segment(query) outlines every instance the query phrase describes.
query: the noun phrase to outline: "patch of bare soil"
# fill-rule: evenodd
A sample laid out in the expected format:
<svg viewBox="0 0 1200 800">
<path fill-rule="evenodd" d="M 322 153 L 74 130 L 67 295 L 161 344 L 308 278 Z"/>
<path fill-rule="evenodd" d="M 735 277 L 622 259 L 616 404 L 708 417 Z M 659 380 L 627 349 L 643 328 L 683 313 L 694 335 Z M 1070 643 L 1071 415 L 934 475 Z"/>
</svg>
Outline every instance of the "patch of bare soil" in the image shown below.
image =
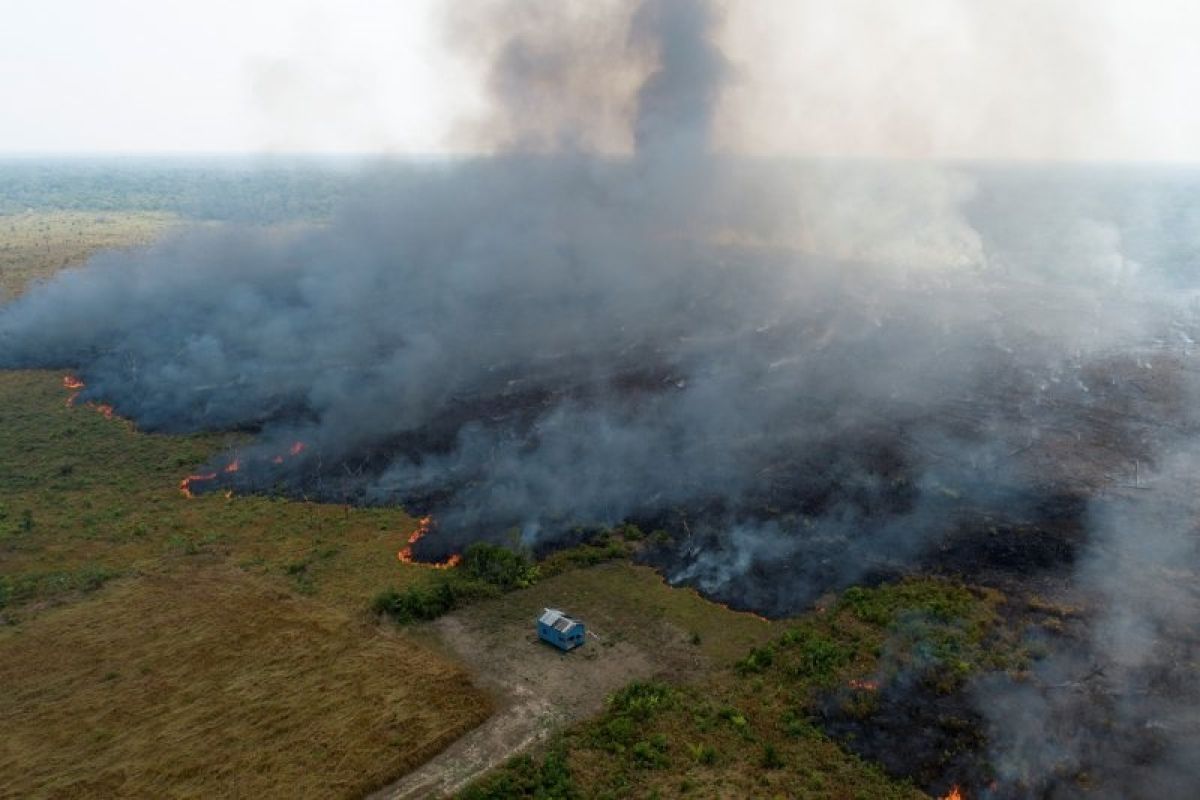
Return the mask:
<svg viewBox="0 0 1200 800">
<path fill-rule="evenodd" d="M 490 719 L 410 774 L 372 796 L 370 800 L 404 800 L 445 796 L 457 792 L 492 768 L 531 747 L 572 722 L 599 712 L 608 696 L 631 681 L 668 673 L 684 676 L 701 668 L 704 660 L 687 641 L 686 633 L 661 620 L 650 624 L 656 628 L 658 647 L 651 647 L 644 641 L 635 643 L 602 630 L 590 630 L 586 644 L 566 654 L 537 639 L 533 618 L 542 609 L 530 607 L 527 619 L 515 617 L 508 608 L 498 616 L 474 607 L 444 617 L 429 625 L 440 639 L 470 668 L 477 682 L 494 693 L 499 709 Z"/>
</svg>

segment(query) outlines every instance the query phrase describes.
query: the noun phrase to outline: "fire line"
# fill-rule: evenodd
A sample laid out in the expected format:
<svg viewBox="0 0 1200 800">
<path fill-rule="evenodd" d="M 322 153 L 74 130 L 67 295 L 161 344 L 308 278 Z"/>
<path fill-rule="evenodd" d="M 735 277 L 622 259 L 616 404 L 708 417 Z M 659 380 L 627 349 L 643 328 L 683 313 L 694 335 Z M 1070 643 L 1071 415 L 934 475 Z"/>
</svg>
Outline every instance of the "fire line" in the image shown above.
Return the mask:
<svg viewBox="0 0 1200 800">
<path fill-rule="evenodd" d="M 408 538 L 406 546 L 398 552 L 398 561 L 407 564 L 423 564 L 438 569 L 450 569 L 461 563 L 463 557 L 459 554 L 454 554 L 444 561 L 431 563 L 415 561 L 411 548 L 420 540 L 430 532 L 434 519 L 430 516 L 419 518 L 417 527 Z"/>
</svg>

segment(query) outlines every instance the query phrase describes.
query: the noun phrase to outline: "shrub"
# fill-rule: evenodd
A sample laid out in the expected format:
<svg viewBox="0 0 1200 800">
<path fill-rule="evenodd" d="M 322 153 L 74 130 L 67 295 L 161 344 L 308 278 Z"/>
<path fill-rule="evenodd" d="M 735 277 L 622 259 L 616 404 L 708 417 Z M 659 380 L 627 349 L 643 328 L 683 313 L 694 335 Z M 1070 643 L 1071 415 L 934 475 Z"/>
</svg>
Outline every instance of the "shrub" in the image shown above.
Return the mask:
<svg viewBox="0 0 1200 800">
<path fill-rule="evenodd" d="M 666 766 L 669 760 L 666 755 L 668 744 L 666 736 L 659 734 L 649 739 L 636 742 L 631 751 L 634 761 L 638 766 L 646 768 L 660 768 Z"/>
<path fill-rule="evenodd" d="M 719 717 L 729 722 L 736 730 L 745 731 L 748 725 L 748 718 L 737 709 L 732 707 L 725 707 L 719 712 Z"/>
<path fill-rule="evenodd" d="M 821 681 L 833 678 L 837 670 L 853 658 L 853 648 L 840 645 L 828 637 L 812 632 L 805 632 L 797 642 L 795 659 L 792 665 L 791 672 L 795 677 Z"/>
<path fill-rule="evenodd" d="M 523 555 L 507 548 L 482 542 L 478 542 L 469 546 L 463 554 L 462 568 L 471 576 L 506 590 L 528 587 L 538 578 L 538 569 Z"/>
<path fill-rule="evenodd" d="M 760 673 L 773 664 L 775 652 L 773 647 L 769 644 L 762 647 L 752 649 L 746 657 L 736 662 L 735 668 L 740 674 Z"/>
<path fill-rule="evenodd" d="M 471 600 L 488 596 L 494 592 L 485 585 L 456 578 L 450 575 L 441 575 L 433 585 L 412 587 L 402 592 L 390 589 L 377 595 L 373 600 L 372 609 L 376 614 L 384 614 L 403 624 L 431 620 Z"/>
<path fill-rule="evenodd" d="M 462 792 L 459 796 L 462 800 L 515 800 L 519 798 L 544 798 L 548 800 L 573 800 L 579 796 L 564 754 L 561 750 L 553 750 L 539 763 L 529 756 L 520 756 L 512 759 L 491 776 Z"/>
<path fill-rule="evenodd" d="M 647 682 L 633 682 L 609 698 L 609 706 L 614 713 L 626 715 L 640 722 L 646 721 L 659 711 L 675 706 L 675 695 L 670 686 L 659 682 L 649 681 Z"/>
<path fill-rule="evenodd" d="M 717 752 L 715 748 L 710 745 L 700 743 L 688 744 L 688 749 L 691 756 L 697 763 L 705 765 L 711 765 L 715 763 L 717 759 Z"/>
<path fill-rule="evenodd" d="M 631 523 L 627 523 L 617 529 L 624 540 L 631 542 L 641 541 L 646 538 L 646 534 L 635 524 Z"/>
<path fill-rule="evenodd" d="M 784 760 L 773 743 L 767 743 L 764 747 L 761 763 L 765 769 L 781 769 L 784 765 Z"/>
</svg>

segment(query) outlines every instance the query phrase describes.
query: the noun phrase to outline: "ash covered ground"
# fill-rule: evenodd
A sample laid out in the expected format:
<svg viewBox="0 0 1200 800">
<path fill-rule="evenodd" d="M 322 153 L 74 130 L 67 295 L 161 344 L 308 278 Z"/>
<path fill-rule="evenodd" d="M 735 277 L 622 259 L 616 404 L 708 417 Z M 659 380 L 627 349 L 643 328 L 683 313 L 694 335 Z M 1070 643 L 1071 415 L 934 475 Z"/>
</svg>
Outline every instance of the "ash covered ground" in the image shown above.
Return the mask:
<svg viewBox="0 0 1200 800">
<path fill-rule="evenodd" d="M 1100 611 L 1048 648 L 1029 680 L 981 688 L 974 707 L 998 776 L 994 793 L 1139 797 L 1127 782 L 1184 795 L 1197 788 L 1197 680 L 1194 654 L 1196 534 L 1188 493 L 1196 428 L 1195 297 L 1200 178 L 1159 171 L 780 161 L 722 155 L 711 146 L 711 127 L 732 68 L 713 41 L 722 10 L 699 0 L 615 4 L 609 29 L 584 35 L 571 12 L 496 16 L 459 34 L 493 61 L 492 156 L 435 163 L 378 165 L 326 226 L 282 231 L 232 225 L 183 233 L 140 251 L 101 256 L 0 308 L 0 365 L 73 368 L 86 384 L 80 399 L 106 402 L 147 431 L 252 430 L 254 442 L 210 465 L 192 491 L 278 492 L 340 503 L 400 504 L 437 520 L 414 554 L 438 562 L 473 541 L 518 542 L 540 553 L 575 541 L 585 530 L 629 521 L 663 533 L 643 555 L 669 578 L 736 606 L 778 616 L 801 611 L 827 591 L 924 569 L 1027 592 L 1061 585 Z M 629 95 L 606 124 L 626 132 L 627 153 L 600 153 L 590 146 L 591 119 L 569 97 L 583 80 Z M 1067 729 L 1045 749 L 1046 719 Z"/>
</svg>

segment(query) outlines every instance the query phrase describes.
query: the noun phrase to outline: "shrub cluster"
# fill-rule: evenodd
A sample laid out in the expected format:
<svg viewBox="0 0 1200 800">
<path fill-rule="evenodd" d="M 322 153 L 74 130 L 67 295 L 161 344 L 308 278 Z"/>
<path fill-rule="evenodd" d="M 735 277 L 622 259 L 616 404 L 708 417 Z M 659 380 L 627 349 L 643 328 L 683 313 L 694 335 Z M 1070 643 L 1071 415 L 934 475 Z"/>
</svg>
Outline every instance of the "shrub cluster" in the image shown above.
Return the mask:
<svg viewBox="0 0 1200 800">
<path fill-rule="evenodd" d="M 384 614 L 403 624 L 431 620 L 467 603 L 531 585 L 538 577 L 538 569 L 526 556 L 503 547 L 484 543 L 477 543 L 468 547 L 459 567 L 439 573 L 431 583 L 410 588 L 404 591 L 389 589 L 376 596 L 371 609 L 377 614 Z"/>
<path fill-rule="evenodd" d="M 512 759 L 499 770 L 481 782 L 467 789 L 459 795 L 460 800 L 514 800 L 518 798 L 544 798 L 548 800 L 572 800 L 580 796 L 574 785 L 571 773 L 565 756 L 561 750 L 552 750 L 540 762 L 529 756 L 520 756 Z"/>
<path fill-rule="evenodd" d="M 533 584 L 539 576 L 538 569 L 527 556 L 504 547 L 479 542 L 468 546 L 464 553 L 461 568 L 472 577 L 493 585 L 505 591 L 527 587 Z"/>
</svg>

